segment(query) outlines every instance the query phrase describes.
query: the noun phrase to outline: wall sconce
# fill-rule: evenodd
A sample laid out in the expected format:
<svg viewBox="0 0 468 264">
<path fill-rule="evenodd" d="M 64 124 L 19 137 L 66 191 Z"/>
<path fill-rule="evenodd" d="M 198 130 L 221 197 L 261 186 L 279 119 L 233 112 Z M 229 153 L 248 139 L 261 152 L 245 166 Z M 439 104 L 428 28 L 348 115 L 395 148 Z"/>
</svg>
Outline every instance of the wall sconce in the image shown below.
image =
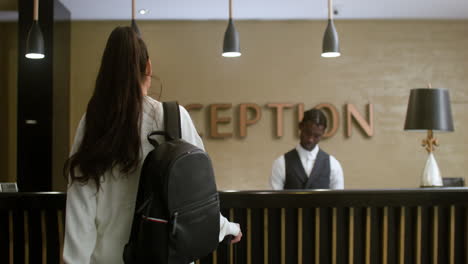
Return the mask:
<svg viewBox="0 0 468 264">
<path fill-rule="evenodd" d="M 239 37 L 238 33 L 235 28 L 232 18 L 232 0 L 229 0 L 229 17 L 228 26 L 225 32 L 224 40 L 223 45 L 223 51 L 222 56 L 225 57 L 237 57 L 241 56 L 239 41 Z"/>
<path fill-rule="evenodd" d="M 422 146 L 428 151 L 428 157 L 421 181 L 421 187 L 442 186 L 443 184 L 441 174 L 433 154 L 434 147 L 438 145 L 438 141 L 433 135 L 433 131 L 454 131 L 449 94 L 447 89 L 439 88 L 432 89 L 429 84 L 429 88 L 419 88 L 411 90 L 408 105 L 404 129 L 416 131 L 427 131 L 427 138 L 422 141 Z"/>
<path fill-rule="evenodd" d="M 38 22 L 38 18 L 39 0 L 34 0 L 33 17 L 33 23 L 28 33 L 26 45 L 26 52 L 25 57 L 31 59 L 42 59 L 45 57 L 44 46 L 44 41 L 42 33 Z"/>
</svg>

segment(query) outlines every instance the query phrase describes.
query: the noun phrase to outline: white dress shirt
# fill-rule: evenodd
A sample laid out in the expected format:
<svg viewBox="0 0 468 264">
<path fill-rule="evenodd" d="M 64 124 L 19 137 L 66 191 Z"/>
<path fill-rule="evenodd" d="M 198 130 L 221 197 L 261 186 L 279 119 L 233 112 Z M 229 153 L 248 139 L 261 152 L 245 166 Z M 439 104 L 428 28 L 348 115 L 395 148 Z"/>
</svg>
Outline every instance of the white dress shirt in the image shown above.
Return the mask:
<svg viewBox="0 0 468 264">
<path fill-rule="evenodd" d="M 285 161 L 284 154 L 274 161 L 272 169 L 272 174 L 270 180 L 271 187 L 275 190 L 283 190 L 285 182 L 286 174 Z M 313 168 L 317 155 L 319 151 L 319 146 L 317 145 L 310 151 L 306 150 L 299 144 L 295 147 L 298 153 L 303 167 L 308 178 L 309 177 Z M 330 159 L 330 189 L 344 189 L 344 182 L 343 171 L 341 166 L 339 162 L 331 155 L 329 155 Z"/>
<path fill-rule="evenodd" d="M 101 188 L 98 193 L 94 183 L 91 179 L 86 185 L 75 182 L 68 187 L 66 209 L 66 219 L 64 249 L 63 256 L 65 263 L 69 264 L 80 263 L 123 263 L 123 249 L 128 240 L 130 235 L 141 168 L 144 159 L 142 159 L 137 169 L 128 175 L 123 175 L 117 170 L 106 172 L 101 182 Z M 161 103 L 145 95 L 144 100 L 141 127 L 141 135 L 142 157 L 146 156 L 153 147 L 147 140 L 148 133 L 155 130 L 164 130 L 163 113 L 162 103 Z M 203 144 L 186 109 L 180 107 L 182 138 L 188 142 L 204 150 Z M 237 235 L 240 231 L 239 227 L 221 215 L 219 241 L 223 239 L 225 235 Z M 83 138 L 85 123 L 84 115 L 79 124 L 72 149 L 72 154 L 76 151 Z M 160 140 L 164 139 L 160 136 Z"/>
</svg>

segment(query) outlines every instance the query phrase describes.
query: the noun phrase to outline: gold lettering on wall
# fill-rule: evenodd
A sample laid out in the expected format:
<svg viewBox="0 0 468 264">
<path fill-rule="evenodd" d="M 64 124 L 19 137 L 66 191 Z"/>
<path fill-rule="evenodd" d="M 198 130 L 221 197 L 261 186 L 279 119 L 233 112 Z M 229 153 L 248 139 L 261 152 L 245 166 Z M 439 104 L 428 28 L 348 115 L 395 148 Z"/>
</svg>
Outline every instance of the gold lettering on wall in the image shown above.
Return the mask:
<svg viewBox="0 0 468 264">
<path fill-rule="evenodd" d="M 289 108 L 293 107 L 293 104 L 285 103 L 270 103 L 266 105 L 268 106 L 266 107 L 272 108 L 276 108 L 276 136 L 278 137 L 282 137 L 283 135 L 283 111 L 285 108 Z"/>
<path fill-rule="evenodd" d="M 212 104 L 207 106 L 197 103 L 185 104 L 186 111 L 202 111 L 205 109 L 209 111 L 209 136 L 212 138 L 232 138 L 235 130 L 239 129 L 239 138 L 243 138 L 247 137 L 247 127 L 258 123 L 262 118 L 262 107 L 273 109 L 272 116 L 275 127 L 275 136 L 279 138 L 283 137 L 285 108 L 296 108 L 296 112 L 290 113 L 297 116 L 297 122 L 300 122 L 303 118 L 305 108 L 304 103 L 271 103 L 261 106 L 255 103 L 243 103 L 239 104 L 239 109 L 238 116 L 239 123 L 233 123 L 229 132 L 219 132 L 220 126 L 230 124 L 234 115 L 232 103 L 226 103 Z M 340 126 L 340 122 L 344 122 L 344 135 L 349 138 L 352 134 L 353 118 L 356 126 L 360 128 L 366 137 L 372 137 L 374 134 L 373 109 L 373 104 L 367 104 L 365 114 L 361 114 L 353 104 L 345 104 L 345 110 L 344 117 L 342 120 L 335 105 L 328 103 L 320 103 L 313 108 L 324 110 L 327 117 L 327 130 L 322 138 L 328 138 L 333 137 L 337 133 Z M 301 134 L 295 119 L 294 127 L 298 129 L 297 135 Z M 200 136 L 203 134 L 199 132 Z"/>
<path fill-rule="evenodd" d="M 324 110 L 328 112 L 329 113 L 329 117 L 327 120 L 327 130 L 323 136 L 323 138 L 327 138 L 331 137 L 335 135 L 338 129 L 339 123 L 339 117 L 338 112 L 335 106 L 329 103 L 322 103 L 318 105 L 313 108 Z"/>
<path fill-rule="evenodd" d="M 298 122 L 299 124 L 302 120 L 304 115 L 304 105 L 303 103 L 299 103 L 298 105 L 297 103 L 297 110 L 298 118 Z"/>
<path fill-rule="evenodd" d="M 367 121 L 361 116 L 359 112 L 353 104 L 346 104 L 346 125 L 347 123 L 346 136 L 350 137 L 352 133 L 352 127 L 351 129 L 352 120 L 353 118 L 365 133 L 368 137 L 374 136 L 373 135 L 374 130 L 373 127 L 373 104 L 369 104 L 367 105 L 367 109 L 368 121 Z"/>
<path fill-rule="evenodd" d="M 187 111 L 195 110 L 199 110 L 203 108 L 203 105 L 198 103 L 194 103 L 192 104 L 188 104 L 183 107 L 185 107 Z"/>
<path fill-rule="evenodd" d="M 210 107 L 210 136 L 213 138 L 225 138 L 232 137 L 232 133 L 219 133 L 218 130 L 218 124 L 221 123 L 230 123 L 231 119 L 231 117 L 218 117 L 218 109 L 224 109 L 222 110 L 230 109 L 232 108 L 232 104 L 211 104 Z"/>
<path fill-rule="evenodd" d="M 239 131 L 240 137 L 246 137 L 247 133 L 247 127 L 248 125 L 252 125 L 256 123 L 261 119 L 262 113 L 259 105 L 251 103 L 242 103 L 244 104 L 240 104 L 239 121 Z M 252 119 L 248 119 L 247 115 L 249 111 L 247 110 L 253 110 L 254 114 Z"/>
</svg>

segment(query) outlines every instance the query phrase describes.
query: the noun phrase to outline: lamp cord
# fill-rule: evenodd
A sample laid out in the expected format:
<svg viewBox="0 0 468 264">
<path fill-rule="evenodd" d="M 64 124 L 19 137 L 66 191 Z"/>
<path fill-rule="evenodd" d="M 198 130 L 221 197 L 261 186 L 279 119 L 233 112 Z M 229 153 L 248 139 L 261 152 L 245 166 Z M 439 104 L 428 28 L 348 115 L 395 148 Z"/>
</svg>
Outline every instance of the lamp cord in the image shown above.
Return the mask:
<svg viewBox="0 0 468 264">
<path fill-rule="evenodd" d="M 229 0 L 229 19 L 232 19 L 232 0 Z"/>
<path fill-rule="evenodd" d="M 33 15 L 33 19 L 34 21 L 38 21 L 38 12 L 39 0 L 34 0 Z"/>
<path fill-rule="evenodd" d="M 135 0 L 132 0 L 132 20 L 135 20 Z"/>
<path fill-rule="evenodd" d="M 332 0 L 328 0 L 328 17 L 331 21 L 333 18 L 333 11 L 332 13 L 333 8 L 332 4 Z"/>
</svg>

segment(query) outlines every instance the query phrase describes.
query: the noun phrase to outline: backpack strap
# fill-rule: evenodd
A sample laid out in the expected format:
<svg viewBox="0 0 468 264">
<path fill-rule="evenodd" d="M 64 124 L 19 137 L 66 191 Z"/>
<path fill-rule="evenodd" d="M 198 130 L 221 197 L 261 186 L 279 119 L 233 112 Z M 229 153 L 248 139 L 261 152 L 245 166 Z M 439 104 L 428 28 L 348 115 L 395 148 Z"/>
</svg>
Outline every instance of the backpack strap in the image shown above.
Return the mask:
<svg viewBox="0 0 468 264">
<path fill-rule="evenodd" d="M 180 111 L 178 103 L 175 101 L 171 101 L 173 102 L 163 102 L 164 116 L 164 122 L 166 134 L 166 140 L 169 140 L 178 139 L 182 137 L 180 120 Z"/>
<path fill-rule="evenodd" d="M 165 127 L 165 131 L 154 131 L 150 133 L 147 137 L 149 141 L 155 148 L 158 146 L 158 142 L 150 137 L 156 135 L 164 135 L 167 140 L 171 140 L 181 138 L 180 111 L 178 103 L 175 101 L 171 102 L 163 102 L 164 122 Z M 140 176 L 136 202 L 132 224 L 130 237 L 129 241 L 136 241 L 138 229 L 140 225 L 141 220 L 140 215 L 142 210 L 148 203 L 144 201 L 143 192 L 144 179 Z M 133 251 L 132 251 L 131 247 L 136 245 L 130 245 L 127 243 L 124 250 L 124 257 L 125 263 L 131 263 L 130 259 L 131 260 L 136 258 L 132 255 Z"/>
</svg>

